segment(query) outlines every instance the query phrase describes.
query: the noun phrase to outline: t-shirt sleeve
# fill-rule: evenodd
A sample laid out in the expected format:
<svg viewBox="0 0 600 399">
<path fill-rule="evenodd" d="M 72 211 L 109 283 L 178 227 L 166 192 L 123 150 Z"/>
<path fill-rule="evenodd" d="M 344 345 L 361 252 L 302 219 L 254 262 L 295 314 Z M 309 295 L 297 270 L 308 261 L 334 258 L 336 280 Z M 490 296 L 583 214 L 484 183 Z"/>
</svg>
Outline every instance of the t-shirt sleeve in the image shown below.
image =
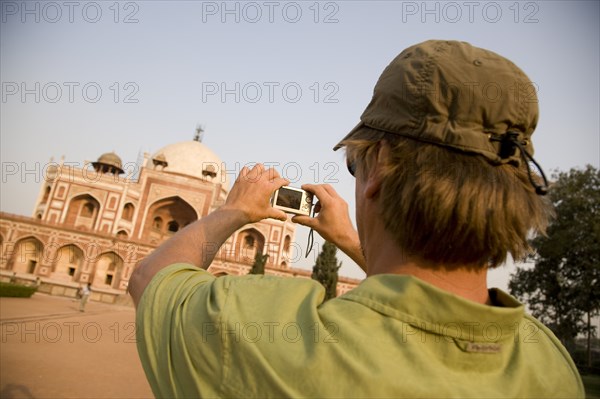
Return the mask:
<svg viewBox="0 0 600 399">
<path fill-rule="evenodd" d="M 186 392 L 199 392 L 204 397 L 219 396 L 217 382 L 222 380 L 223 350 L 220 336 L 216 332 L 227 296 L 227 290 L 225 279 L 218 279 L 206 271 L 187 264 L 174 264 L 160 271 L 145 289 L 137 309 L 136 322 L 137 347 L 144 370 L 155 395 L 159 397 L 184 397 Z"/>
</svg>

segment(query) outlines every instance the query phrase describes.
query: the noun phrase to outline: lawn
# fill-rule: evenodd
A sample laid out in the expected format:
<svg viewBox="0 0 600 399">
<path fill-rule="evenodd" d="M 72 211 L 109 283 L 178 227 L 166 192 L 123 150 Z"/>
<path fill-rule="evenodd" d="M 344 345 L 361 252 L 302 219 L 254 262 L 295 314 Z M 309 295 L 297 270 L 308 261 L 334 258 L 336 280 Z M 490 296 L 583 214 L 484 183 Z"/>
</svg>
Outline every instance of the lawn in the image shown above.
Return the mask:
<svg viewBox="0 0 600 399">
<path fill-rule="evenodd" d="M 36 292 L 37 288 L 35 287 L 26 286 L 17 284 L 0 282 L 0 297 L 25 297 L 29 298 Z"/>
</svg>

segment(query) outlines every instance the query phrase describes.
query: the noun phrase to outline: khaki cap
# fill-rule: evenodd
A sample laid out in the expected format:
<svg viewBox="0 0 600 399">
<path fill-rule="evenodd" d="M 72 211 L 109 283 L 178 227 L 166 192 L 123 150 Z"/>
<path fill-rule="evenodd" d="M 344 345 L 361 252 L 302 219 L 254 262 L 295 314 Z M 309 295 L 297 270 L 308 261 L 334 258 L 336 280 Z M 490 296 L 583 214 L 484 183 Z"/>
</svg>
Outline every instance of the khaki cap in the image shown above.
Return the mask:
<svg viewBox="0 0 600 399">
<path fill-rule="evenodd" d="M 343 141 L 352 138 L 363 126 L 471 153 L 483 155 L 493 164 L 519 163 L 521 158 L 517 147 L 503 145 L 503 140 L 509 136 L 517 139 L 521 147 L 532 156 L 533 148 L 530 138 L 538 122 L 538 102 L 535 84 L 511 61 L 493 52 L 473 46 L 466 42 L 430 40 L 407 48 L 394 59 L 383 72 L 374 89 L 373 98 L 361 116 L 361 121 L 333 150 L 343 147 Z"/>
</svg>

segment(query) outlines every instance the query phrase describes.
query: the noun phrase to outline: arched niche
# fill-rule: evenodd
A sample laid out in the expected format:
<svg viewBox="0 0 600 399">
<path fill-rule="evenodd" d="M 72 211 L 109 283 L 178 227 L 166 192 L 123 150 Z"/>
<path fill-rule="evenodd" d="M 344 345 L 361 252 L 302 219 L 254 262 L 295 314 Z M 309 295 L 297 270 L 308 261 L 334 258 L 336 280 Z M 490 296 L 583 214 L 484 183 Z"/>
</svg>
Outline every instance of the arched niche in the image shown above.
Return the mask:
<svg viewBox="0 0 600 399">
<path fill-rule="evenodd" d="M 235 249 L 236 257 L 240 261 L 246 263 L 253 263 L 256 253 L 263 254 L 265 238 L 259 231 L 253 228 L 248 228 L 238 233 Z"/>
<path fill-rule="evenodd" d="M 93 230 L 100 211 L 100 203 L 92 196 L 88 194 L 83 194 L 73 198 L 70 202 L 68 208 L 64 223 L 68 226 L 72 226 L 84 230 Z"/>
<path fill-rule="evenodd" d="M 40 263 L 42 262 L 44 254 L 44 245 L 38 238 L 31 236 L 30 237 L 26 237 L 19 240 L 15 243 L 14 250 L 10 260 L 10 269 L 15 272 L 22 273 L 35 274 Z"/>
<path fill-rule="evenodd" d="M 134 205 L 131 203 L 126 203 L 123 209 L 122 215 L 122 219 L 127 221 L 131 221 L 133 218 L 134 213 L 135 209 Z"/>
<path fill-rule="evenodd" d="M 193 207 L 180 197 L 177 196 L 155 201 L 148 209 L 143 235 L 144 239 L 151 241 L 159 242 L 171 236 L 188 224 L 198 219 L 198 216 Z"/>
</svg>

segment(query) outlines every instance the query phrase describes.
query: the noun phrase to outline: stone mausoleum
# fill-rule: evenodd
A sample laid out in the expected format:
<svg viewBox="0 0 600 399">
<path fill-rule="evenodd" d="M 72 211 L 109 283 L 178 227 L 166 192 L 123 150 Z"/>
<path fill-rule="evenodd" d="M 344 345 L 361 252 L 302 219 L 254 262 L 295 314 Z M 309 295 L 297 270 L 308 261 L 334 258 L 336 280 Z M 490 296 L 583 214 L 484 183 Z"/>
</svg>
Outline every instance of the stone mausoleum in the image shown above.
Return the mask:
<svg viewBox="0 0 600 399">
<path fill-rule="evenodd" d="M 136 163 L 125 169 L 121 158 L 113 152 L 103 154 L 94 162 L 52 162 L 48 165 L 32 217 L 0 213 L 0 276 L 3 281 L 14 279 L 26 283 L 39 285 L 39 291 L 57 295 L 74 296 L 81 285 L 91 282 L 93 299 L 111 303 L 129 303 L 130 299 L 126 293 L 128 282 L 136 263 L 181 228 L 207 215 L 225 202 L 230 185 L 226 167 L 215 153 L 202 143 L 199 131 L 193 140 L 170 144 L 151 155 L 147 153 Z M 310 271 L 289 266 L 301 252 L 300 245 L 295 243 L 295 224 L 290 221 L 267 220 L 245 226 L 233 234 L 221 248 L 208 270 L 217 275 L 243 275 L 249 272 L 257 252 L 269 255 L 265 268 L 265 274 L 304 278 L 310 278 Z M 359 284 L 358 280 L 339 277 L 338 296 Z"/>
</svg>

